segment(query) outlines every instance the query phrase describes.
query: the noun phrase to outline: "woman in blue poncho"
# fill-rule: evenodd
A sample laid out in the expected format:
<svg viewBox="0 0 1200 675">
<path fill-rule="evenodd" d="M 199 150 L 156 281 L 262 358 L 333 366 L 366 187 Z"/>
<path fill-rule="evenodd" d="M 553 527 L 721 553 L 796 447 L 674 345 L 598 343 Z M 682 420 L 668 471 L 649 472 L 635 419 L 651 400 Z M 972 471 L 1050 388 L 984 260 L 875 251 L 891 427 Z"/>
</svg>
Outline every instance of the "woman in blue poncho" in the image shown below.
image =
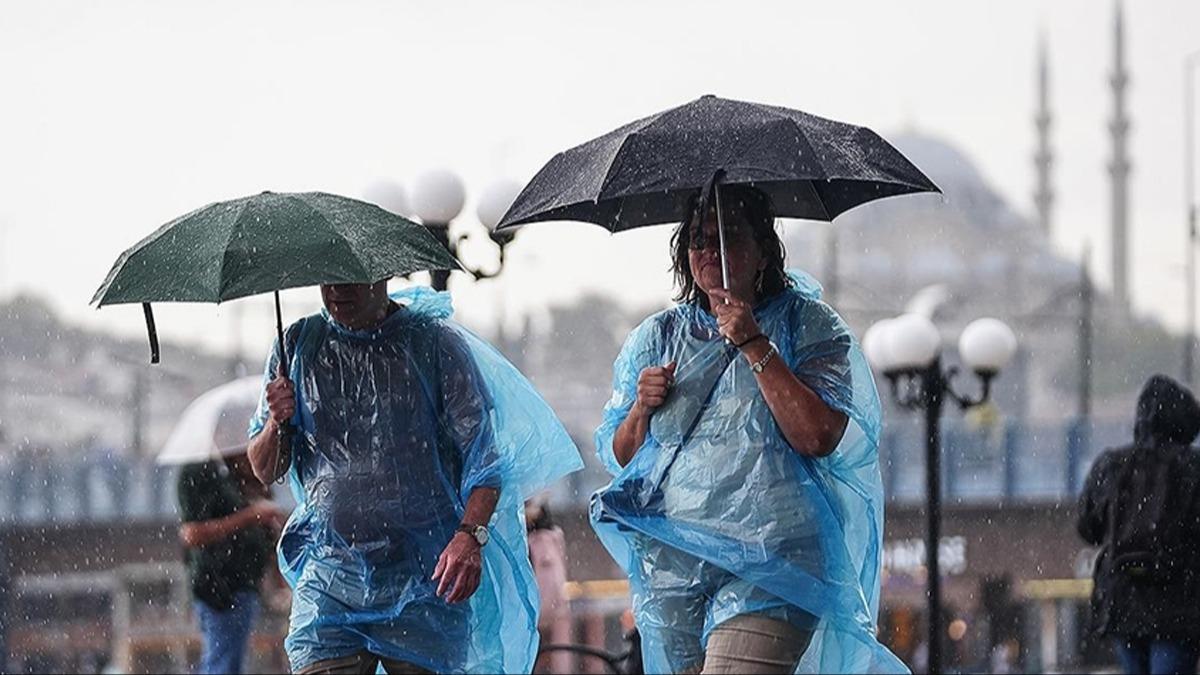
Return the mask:
<svg viewBox="0 0 1200 675">
<path fill-rule="evenodd" d="M 904 672 L 907 668 L 875 640 L 882 524 L 882 505 L 877 453 L 879 404 L 872 377 L 854 337 L 832 309 L 819 301 L 819 289 L 811 278 L 786 273 L 770 200 L 756 188 L 721 186 L 729 276 L 728 290 L 723 289 L 716 214 L 701 197 L 675 235 L 673 267 L 682 304 L 649 317 L 630 334 L 615 365 L 614 391 L 595 439 L 602 460 L 616 477 L 593 498 L 592 523 L 608 549 L 628 573 L 646 667 L 649 672 Z"/>
</svg>

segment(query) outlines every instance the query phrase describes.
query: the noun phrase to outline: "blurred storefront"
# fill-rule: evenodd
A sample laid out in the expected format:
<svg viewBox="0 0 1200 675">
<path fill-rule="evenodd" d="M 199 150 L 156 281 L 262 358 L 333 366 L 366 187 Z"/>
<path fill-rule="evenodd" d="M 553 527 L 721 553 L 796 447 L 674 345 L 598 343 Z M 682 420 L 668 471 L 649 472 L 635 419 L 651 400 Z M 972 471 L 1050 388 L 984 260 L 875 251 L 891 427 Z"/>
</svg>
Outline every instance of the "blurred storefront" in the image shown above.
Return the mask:
<svg viewBox="0 0 1200 675">
<path fill-rule="evenodd" d="M 944 626 L 948 627 L 944 642 L 946 668 L 973 672 L 1078 672 L 1108 665 L 1115 661 L 1107 645 L 1095 643 L 1088 634 L 1091 563 L 1095 553 L 1074 535 L 1074 502 L 960 505 L 945 508 L 940 555 L 943 567 Z M 926 616 L 924 544 L 925 513 L 916 506 L 894 505 L 889 508 L 885 535 L 884 572 L 880 627 L 885 642 L 917 671 L 922 667 Z"/>
</svg>

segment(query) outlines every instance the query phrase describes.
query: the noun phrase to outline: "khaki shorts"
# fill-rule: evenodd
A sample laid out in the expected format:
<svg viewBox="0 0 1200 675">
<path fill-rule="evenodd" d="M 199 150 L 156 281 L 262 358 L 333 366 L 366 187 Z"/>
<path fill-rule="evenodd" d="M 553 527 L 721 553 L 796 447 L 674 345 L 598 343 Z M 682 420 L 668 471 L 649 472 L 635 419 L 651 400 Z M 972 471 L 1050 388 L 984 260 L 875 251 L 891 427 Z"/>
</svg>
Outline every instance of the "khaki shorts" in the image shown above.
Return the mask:
<svg viewBox="0 0 1200 675">
<path fill-rule="evenodd" d="M 720 624 L 710 632 L 701 673 L 705 675 L 792 673 L 811 641 L 812 631 L 802 630 L 787 622 L 752 614 L 737 616 Z"/>
<path fill-rule="evenodd" d="M 406 675 L 431 673 L 432 672 L 407 662 L 400 661 L 378 656 L 365 651 L 354 655 L 317 661 L 297 671 L 297 675 L 372 675 L 376 672 L 378 664 L 382 663 L 384 670 L 391 675 L 401 674 Z"/>
</svg>

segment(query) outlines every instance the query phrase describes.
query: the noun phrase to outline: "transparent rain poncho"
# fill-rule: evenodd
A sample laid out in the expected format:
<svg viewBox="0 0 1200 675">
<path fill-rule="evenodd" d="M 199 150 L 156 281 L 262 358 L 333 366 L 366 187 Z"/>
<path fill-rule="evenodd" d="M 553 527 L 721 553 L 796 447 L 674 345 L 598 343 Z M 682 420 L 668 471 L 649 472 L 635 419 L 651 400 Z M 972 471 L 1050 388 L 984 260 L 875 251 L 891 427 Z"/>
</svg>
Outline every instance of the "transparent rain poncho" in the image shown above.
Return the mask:
<svg viewBox="0 0 1200 675">
<path fill-rule="evenodd" d="M 450 295 L 416 287 L 390 296 L 403 306 L 375 329 L 351 332 L 322 312 L 292 324 L 284 338 L 292 355 L 290 376 L 297 390 L 296 437 L 289 477 L 298 505 L 283 531 L 278 550 L 281 570 L 293 588 L 291 627 L 285 646 L 293 669 L 364 650 L 440 672 L 530 672 L 537 650 L 537 589 L 527 556 L 522 502 L 560 477 L 583 467 L 576 447 L 554 414 L 523 376 L 492 347 L 449 319 Z M 500 497 L 483 552 L 482 583 L 469 601 L 452 605 L 437 597 L 431 576 L 439 556 L 456 531 L 467 498 L 476 487 L 499 487 Z M 265 398 L 250 425 L 251 436 L 262 430 L 267 415 Z M 274 348 L 264 377 L 270 379 L 278 366 Z"/>
<path fill-rule="evenodd" d="M 714 318 L 695 304 L 683 304 L 648 317 L 628 338 L 614 366 L 614 391 L 595 436 L 598 453 L 615 478 L 592 497 L 592 523 L 604 544 L 628 574 L 647 672 L 698 671 L 709 632 L 722 622 L 742 614 L 758 613 L 815 632 L 796 672 L 907 672 L 905 665 L 875 639 L 884 515 L 877 448 L 882 416 L 873 378 L 855 337 L 831 308 L 819 301 L 820 288 L 810 276 L 792 272 L 794 286 L 755 308 L 755 317 L 790 369 L 828 405 L 846 414 L 850 421 L 843 439 L 831 456 L 814 460 L 796 453 L 784 438 L 762 396 L 748 363 L 720 338 Z M 625 468 L 619 467 L 612 449 L 613 435 L 633 406 L 640 371 L 676 361 L 676 382 L 664 405 L 653 414 L 645 442 Z"/>
</svg>

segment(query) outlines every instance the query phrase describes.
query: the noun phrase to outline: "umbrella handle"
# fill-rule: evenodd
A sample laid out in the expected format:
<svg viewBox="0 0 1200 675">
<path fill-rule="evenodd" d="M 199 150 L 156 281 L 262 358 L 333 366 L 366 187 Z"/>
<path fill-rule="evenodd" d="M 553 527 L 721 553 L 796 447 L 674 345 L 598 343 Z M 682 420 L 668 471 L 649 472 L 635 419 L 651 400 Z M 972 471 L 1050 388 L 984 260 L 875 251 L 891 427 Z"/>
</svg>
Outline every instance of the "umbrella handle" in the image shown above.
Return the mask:
<svg viewBox="0 0 1200 675">
<path fill-rule="evenodd" d="M 722 282 L 724 290 L 728 291 L 730 287 L 728 262 L 727 258 L 725 230 L 723 222 L 723 215 L 721 204 L 719 181 L 718 177 L 714 175 L 713 190 L 717 215 L 720 253 L 722 274 Z"/>
<path fill-rule="evenodd" d="M 154 318 L 150 303 L 142 303 L 147 329 L 151 353 L 150 360 L 150 364 L 156 364 L 160 362 L 160 350 Z"/>
<path fill-rule="evenodd" d="M 282 483 L 285 477 L 280 468 L 286 466 L 285 457 L 290 461 L 292 444 L 296 431 L 291 422 L 279 425 L 277 433 L 278 449 L 275 470 L 278 474 L 277 483 Z M 280 298 L 278 289 L 274 293 L 277 326 L 277 337 L 279 365 L 276 377 L 286 377 L 290 370 L 285 347 Z"/>
<path fill-rule="evenodd" d="M 281 484 L 285 481 L 286 475 L 286 468 L 290 463 L 290 458 L 293 440 L 295 436 L 295 428 L 292 424 L 288 423 L 279 426 L 277 430 L 277 437 L 278 449 L 275 466 L 275 471 L 278 475 L 275 482 Z"/>
</svg>

